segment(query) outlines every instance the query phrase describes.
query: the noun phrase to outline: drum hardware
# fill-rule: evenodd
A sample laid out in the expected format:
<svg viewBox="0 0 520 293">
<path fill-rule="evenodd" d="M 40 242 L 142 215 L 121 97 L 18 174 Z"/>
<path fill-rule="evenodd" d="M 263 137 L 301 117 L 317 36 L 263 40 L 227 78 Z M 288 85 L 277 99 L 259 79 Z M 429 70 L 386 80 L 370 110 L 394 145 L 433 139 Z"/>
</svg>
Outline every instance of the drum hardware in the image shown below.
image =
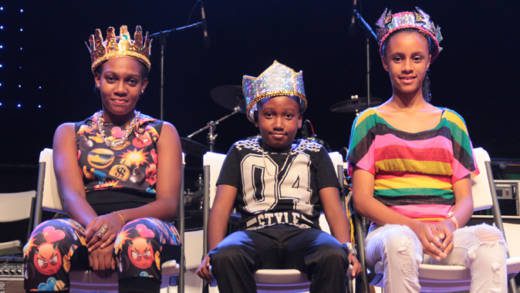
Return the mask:
<svg viewBox="0 0 520 293">
<path fill-rule="evenodd" d="M 185 197 L 184 202 L 185 208 L 191 208 L 197 210 L 203 209 L 202 208 L 203 199 L 204 193 L 204 180 L 202 174 L 199 174 L 195 186 L 196 190 L 193 191 L 188 188 L 185 190 L 184 195 Z"/>
<path fill-rule="evenodd" d="M 210 95 L 214 102 L 223 107 L 229 110 L 234 110 L 236 106 L 240 107 L 240 113 L 245 113 L 246 106 L 242 91 L 242 87 L 238 85 L 223 85 L 212 89 L 210 92 Z"/>
<path fill-rule="evenodd" d="M 336 103 L 330 107 L 330 111 L 340 113 L 356 113 L 357 116 L 361 110 L 380 104 L 381 101 L 372 97 L 371 90 L 371 69 L 370 46 L 370 41 L 371 39 L 377 42 L 377 35 L 371 27 L 365 20 L 359 10 L 362 4 L 355 0 L 354 4 L 350 28 L 351 30 L 356 23 L 365 30 L 365 70 L 366 92 L 366 96 L 360 99 L 359 95 L 352 95 L 350 99 Z"/>
<path fill-rule="evenodd" d="M 203 212 L 202 208 L 204 195 L 204 182 L 202 174 L 199 173 L 197 180 L 195 183 L 193 192 L 190 188 L 185 189 L 184 194 L 185 219 L 186 227 L 186 231 L 198 230 L 202 229 L 203 216 Z"/>
<path fill-rule="evenodd" d="M 309 119 L 305 119 L 302 124 L 302 126 L 300 130 L 301 138 L 305 138 L 311 140 L 320 144 L 328 151 L 331 151 L 330 145 L 325 141 L 317 136 L 317 134 L 314 126 L 310 120 Z"/>
<path fill-rule="evenodd" d="M 210 151 L 213 151 L 216 139 L 218 135 L 216 132 L 216 129 L 219 124 L 230 117 L 238 113 L 245 114 L 245 102 L 241 90 L 239 91 L 239 86 L 225 85 L 213 89 L 211 92 L 212 99 L 218 104 L 223 107 L 227 109 L 232 110 L 232 112 L 221 117 L 216 120 L 209 121 L 206 125 L 186 136 L 189 140 L 194 136 L 208 129 L 208 133 L 207 137 Z"/>
<path fill-rule="evenodd" d="M 354 113 L 357 115 L 362 111 L 367 108 L 379 105 L 382 101 L 376 98 L 372 98 L 369 103 L 367 97 L 360 97 L 357 95 L 352 95 L 350 98 L 336 103 L 331 106 L 330 109 L 331 112 L 340 113 Z"/>
<path fill-rule="evenodd" d="M 192 139 L 185 137 L 181 137 L 181 142 L 183 153 L 191 155 L 201 157 L 204 153 L 208 151 L 208 147 L 205 145 Z"/>
</svg>

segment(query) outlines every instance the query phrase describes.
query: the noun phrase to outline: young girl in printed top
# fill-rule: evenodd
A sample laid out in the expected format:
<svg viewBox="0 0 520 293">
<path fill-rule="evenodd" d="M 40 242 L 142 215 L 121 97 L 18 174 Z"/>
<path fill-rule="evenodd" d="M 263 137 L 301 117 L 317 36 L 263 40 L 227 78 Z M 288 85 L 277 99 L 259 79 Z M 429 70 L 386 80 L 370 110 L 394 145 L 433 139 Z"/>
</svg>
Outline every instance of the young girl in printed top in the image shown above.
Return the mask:
<svg viewBox="0 0 520 293">
<path fill-rule="evenodd" d="M 472 146 L 464 120 L 459 114 L 452 110 L 432 105 L 426 79 L 429 67 L 441 51 L 439 44 L 441 37 L 440 28 L 435 26 L 426 13 L 416 7 L 416 10 L 393 14 L 386 10 L 377 23 L 380 54 L 383 66 L 388 73 L 392 87 L 392 95 L 383 105 L 365 110 L 354 121 L 351 133 L 348 160 L 352 177 L 355 208 L 373 222 L 366 239 L 366 262 L 373 268 L 377 262 L 384 265 L 382 283 L 386 292 L 419 292 L 418 267 L 423 262 L 464 265 L 470 269 L 472 275 L 471 292 L 507 292 L 506 267 L 506 249 L 504 239 L 500 231 L 490 225 L 465 226 L 473 211 L 471 188 L 471 174 L 478 171 L 474 162 Z"/>
<path fill-rule="evenodd" d="M 137 112 L 136 104 L 148 85 L 147 77 L 151 66 L 150 59 L 151 45 L 147 35 L 143 35 L 141 27 L 137 25 L 133 41 L 126 26 L 122 26 L 118 37 L 113 27 L 108 28 L 105 42 L 99 29 L 88 39 L 92 62 L 91 68 L 101 99 L 102 109 L 80 122 L 61 124 L 54 134 L 53 157 L 56 176 L 64 209 L 70 218 L 45 221 L 34 230 L 24 250 L 25 265 L 25 290 L 30 291 L 70 291 L 69 271 L 74 268 L 90 268 L 98 273 L 106 274 L 116 270 L 119 275 L 119 292 L 159 292 L 161 277 L 161 263 L 179 254 L 179 239 L 177 231 L 171 222 L 176 213 L 180 189 L 181 167 L 181 151 L 180 140 L 174 125 Z"/>
</svg>

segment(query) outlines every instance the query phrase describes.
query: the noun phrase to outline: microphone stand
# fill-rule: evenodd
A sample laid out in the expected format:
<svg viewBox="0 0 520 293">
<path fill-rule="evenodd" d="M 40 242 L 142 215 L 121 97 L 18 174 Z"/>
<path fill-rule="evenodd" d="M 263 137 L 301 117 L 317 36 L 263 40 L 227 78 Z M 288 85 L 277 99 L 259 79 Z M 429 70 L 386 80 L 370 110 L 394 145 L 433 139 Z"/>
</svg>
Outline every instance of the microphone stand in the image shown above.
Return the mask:
<svg viewBox="0 0 520 293">
<path fill-rule="evenodd" d="M 370 36 L 377 42 L 377 36 L 371 27 L 365 20 L 358 10 L 357 8 L 353 8 L 353 13 L 355 18 L 359 21 L 355 22 L 361 24 L 361 26 L 365 31 L 366 35 L 365 39 L 366 53 L 366 64 L 365 62 L 366 70 L 366 78 L 367 94 L 366 92 L 367 98 L 367 107 L 371 106 L 371 76 L 370 53 Z"/>
<path fill-rule="evenodd" d="M 236 114 L 241 112 L 241 110 L 240 106 L 235 106 L 232 112 L 223 116 L 220 118 L 214 121 L 213 120 L 208 122 L 205 126 L 195 131 L 186 137 L 191 139 L 191 138 L 196 135 L 208 129 L 208 140 L 210 148 L 210 151 L 213 152 L 216 139 L 218 135 L 217 133 L 216 135 L 216 127 L 223 121 Z"/>
<path fill-rule="evenodd" d="M 160 38 L 160 119 L 164 121 L 164 84 L 165 76 L 164 71 L 165 49 L 167 41 L 167 37 L 172 33 L 186 30 L 200 26 L 204 25 L 206 21 L 200 21 L 191 24 L 161 31 L 153 33 L 149 36 L 153 39 Z M 185 266 L 185 256 L 184 235 L 185 226 L 184 223 L 184 186 L 182 186 L 181 191 L 182 194 L 181 199 L 181 205 L 179 215 L 179 227 L 182 241 L 181 250 L 181 257 L 179 265 L 180 267 L 178 282 L 178 290 L 180 293 L 184 293 L 185 281 L 184 282 Z M 184 168 L 183 166 L 182 176 L 184 176 Z M 184 180 L 180 181 L 184 183 Z"/>
<path fill-rule="evenodd" d="M 182 31 L 193 28 L 205 25 L 205 21 L 200 21 L 188 25 L 177 27 L 156 32 L 151 34 L 150 37 L 153 39 L 160 38 L 160 119 L 164 121 L 164 80 L 165 76 L 164 72 L 165 49 L 167 41 L 167 37 L 172 33 Z"/>
</svg>

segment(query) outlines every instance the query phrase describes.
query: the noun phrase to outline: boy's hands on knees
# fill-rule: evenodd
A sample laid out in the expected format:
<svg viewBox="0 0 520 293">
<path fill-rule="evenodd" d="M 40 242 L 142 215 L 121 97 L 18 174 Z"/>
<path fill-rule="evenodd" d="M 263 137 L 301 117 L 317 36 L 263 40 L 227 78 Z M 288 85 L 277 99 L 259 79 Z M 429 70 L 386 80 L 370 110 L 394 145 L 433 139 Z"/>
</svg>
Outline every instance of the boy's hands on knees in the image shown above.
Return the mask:
<svg viewBox="0 0 520 293">
<path fill-rule="evenodd" d="M 201 263 L 196 271 L 196 274 L 201 278 L 209 282 L 212 280 L 212 276 L 210 268 L 210 259 L 209 255 L 206 255 L 203 259 Z"/>
<path fill-rule="evenodd" d="M 448 256 L 446 252 L 445 254 L 445 249 L 443 245 L 443 240 L 440 239 L 437 228 L 434 224 L 425 223 L 417 220 L 413 220 L 410 227 L 415 233 L 421 242 L 423 249 L 424 253 L 430 255 L 436 259 L 440 260 Z"/>
</svg>

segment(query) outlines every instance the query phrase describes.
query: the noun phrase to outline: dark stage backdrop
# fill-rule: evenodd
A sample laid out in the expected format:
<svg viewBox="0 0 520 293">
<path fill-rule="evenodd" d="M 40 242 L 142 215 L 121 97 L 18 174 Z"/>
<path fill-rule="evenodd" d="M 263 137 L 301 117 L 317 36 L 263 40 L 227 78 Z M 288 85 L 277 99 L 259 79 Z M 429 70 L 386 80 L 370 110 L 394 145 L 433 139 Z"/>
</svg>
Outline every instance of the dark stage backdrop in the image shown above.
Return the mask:
<svg viewBox="0 0 520 293">
<path fill-rule="evenodd" d="M 177 33 L 167 38 L 166 57 L 165 119 L 175 124 L 182 137 L 229 112 L 212 101 L 209 93 L 212 88 L 227 84 L 240 84 L 243 74 L 257 75 L 276 59 L 298 70 L 302 68 L 310 107 L 306 114 L 315 126 L 318 136 L 336 150 L 347 146 L 351 123 L 356 116 L 352 113 L 331 113 L 330 106 L 355 94 L 364 95 L 366 86 L 365 82 L 364 35 L 359 26 L 349 29 L 352 7 L 351 1 L 314 0 L 205 0 L 210 46 L 205 47 L 200 28 Z M 9 25 L 0 34 L 6 49 L 0 52 L 0 58 L 5 65 L 0 71 L 0 77 L 6 80 L 0 91 L 1 106 L 0 115 L 4 137 L 0 146 L 2 167 L 1 190 L 34 188 L 35 163 L 42 148 L 51 146 L 54 129 L 62 122 L 83 119 L 100 108 L 99 98 L 94 94 L 89 57 L 84 42 L 95 27 L 105 28 L 110 25 L 128 24 L 132 33 L 137 23 L 152 32 L 184 25 L 200 19 L 199 5 L 193 0 L 171 1 L 9 1 L 1 19 Z M 493 157 L 520 158 L 518 122 L 520 115 L 518 87 L 518 1 L 494 0 L 428 1 L 357 1 L 362 3 L 362 14 L 372 25 L 386 6 L 398 11 L 418 5 L 432 15 L 433 20 L 442 27 L 444 50 L 431 69 L 433 103 L 455 109 L 465 117 L 474 145 L 485 147 Z M 234 140 L 257 133 L 256 129 L 241 115 L 236 115 L 218 126 L 217 151 L 225 152 Z M 159 41 L 154 41 L 150 87 L 138 106 L 141 111 L 159 117 Z M 390 94 L 388 78 L 382 69 L 374 42 L 371 44 L 372 94 L 385 100 Z M 188 170 L 188 182 L 198 173 L 199 158 L 190 156 Z M 206 132 L 193 138 L 205 144 Z M 24 44 L 23 55 L 16 50 L 19 43 Z M 21 110 L 14 107 L 18 100 L 25 105 Z M 23 82 L 23 88 L 16 87 L 19 81 Z M 16 13 L 23 5 L 24 13 Z M 16 31 L 23 25 L 24 32 Z"/>
</svg>

